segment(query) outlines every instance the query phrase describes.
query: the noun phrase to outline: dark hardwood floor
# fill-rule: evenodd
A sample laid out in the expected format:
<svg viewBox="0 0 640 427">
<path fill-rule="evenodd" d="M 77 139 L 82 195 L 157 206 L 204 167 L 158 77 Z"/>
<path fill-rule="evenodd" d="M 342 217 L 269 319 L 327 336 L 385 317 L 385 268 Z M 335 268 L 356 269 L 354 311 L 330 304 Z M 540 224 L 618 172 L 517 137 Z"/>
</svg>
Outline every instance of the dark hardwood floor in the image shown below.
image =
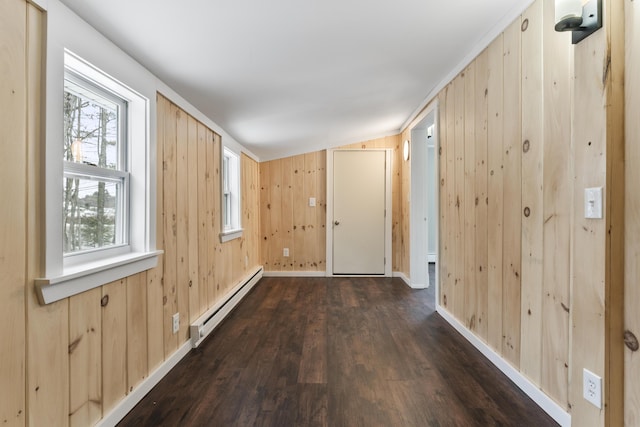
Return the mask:
<svg viewBox="0 0 640 427">
<path fill-rule="evenodd" d="M 557 424 L 487 361 L 434 311 L 434 286 L 427 290 L 411 290 L 399 279 L 373 278 L 263 278 L 246 298 L 202 345 L 188 355 L 132 410 L 119 426 L 475 426 L 549 426 Z"/>
</svg>

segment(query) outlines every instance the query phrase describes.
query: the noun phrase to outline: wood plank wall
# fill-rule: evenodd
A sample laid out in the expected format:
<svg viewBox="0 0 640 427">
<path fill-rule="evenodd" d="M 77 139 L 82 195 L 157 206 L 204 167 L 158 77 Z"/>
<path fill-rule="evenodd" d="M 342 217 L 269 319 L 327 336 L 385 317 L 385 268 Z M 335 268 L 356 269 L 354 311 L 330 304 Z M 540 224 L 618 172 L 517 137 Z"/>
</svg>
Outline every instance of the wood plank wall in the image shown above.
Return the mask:
<svg viewBox="0 0 640 427">
<path fill-rule="evenodd" d="M 571 73 L 571 44 L 568 35 L 554 32 L 553 0 L 537 0 L 439 94 L 441 243 L 440 250 L 440 303 L 468 328 L 566 409 L 570 408 L 569 389 L 570 331 L 569 327 L 570 287 L 570 200 L 572 196 L 571 151 Z"/>
<path fill-rule="evenodd" d="M 260 163 L 260 204 L 261 210 L 260 235 L 262 263 L 266 271 L 326 271 L 326 150 L 309 153 Z M 396 135 L 341 147 L 356 149 L 379 148 L 393 148 L 392 183 L 393 228 L 392 233 L 393 270 L 398 271 L 402 268 L 404 256 L 408 256 L 408 246 L 405 253 L 403 246 L 405 241 L 401 226 L 403 218 L 400 206 L 401 160 L 399 156 L 400 138 Z M 309 197 L 316 197 L 316 207 L 309 207 Z M 283 257 L 283 248 L 289 248 L 289 257 Z"/>
<path fill-rule="evenodd" d="M 0 330 L 0 424 L 10 426 L 88 426 L 94 424 L 131 392 L 187 339 L 189 322 L 215 303 L 248 272 L 259 265 L 259 216 L 258 163 L 242 154 L 242 220 L 245 231 L 242 238 L 223 244 L 219 242 L 220 212 L 219 160 L 220 137 L 163 97 L 158 95 L 157 239 L 159 248 L 169 249 L 156 268 L 46 306 L 39 306 L 34 289 L 34 278 L 43 276 L 41 250 L 44 213 L 40 188 L 42 139 L 41 118 L 45 17 L 43 12 L 23 0 L 0 0 L 0 67 L 3 77 L 0 83 L 0 143 L 2 150 L 0 173 L 5 181 L 13 183 L 3 191 L 3 207 L 0 211 L 3 242 L 0 248 L 0 315 L 10 327 Z M 180 334 L 172 335 L 170 318 L 174 311 L 180 311 L 181 325 Z"/>
<path fill-rule="evenodd" d="M 627 340 L 629 345 L 625 347 L 625 358 L 624 373 L 626 378 L 624 391 L 625 425 L 629 426 L 640 425 L 640 381 L 632 380 L 640 378 L 640 355 L 634 341 L 640 338 L 640 312 L 638 308 L 640 301 L 640 239 L 640 195 L 637 183 L 640 183 L 640 170 L 636 165 L 640 164 L 640 121 L 637 116 L 640 109 L 640 42 L 640 4 L 631 0 L 625 0 L 624 5 L 626 37 L 625 41 L 626 59 L 625 100 L 625 133 L 626 143 L 625 162 L 629 165 L 626 169 L 625 214 L 625 276 L 625 313 L 624 326 Z"/>
</svg>

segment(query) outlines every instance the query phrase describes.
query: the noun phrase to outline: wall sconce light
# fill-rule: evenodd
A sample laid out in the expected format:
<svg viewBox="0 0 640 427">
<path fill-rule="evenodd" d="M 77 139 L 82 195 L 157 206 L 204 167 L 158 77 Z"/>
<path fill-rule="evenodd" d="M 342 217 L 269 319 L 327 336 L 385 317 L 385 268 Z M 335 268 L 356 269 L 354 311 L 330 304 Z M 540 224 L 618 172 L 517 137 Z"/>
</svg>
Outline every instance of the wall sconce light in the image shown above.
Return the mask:
<svg viewBox="0 0 640 427">
<path fill-rule="evenodd" d="M 408 161 L 410 156 L 410 142 L 409 140 L 405 140 L 403 146 L 403 157 L 404 161 Z"/>
<path fill-rule="evenodd" d="M 602 0 L 555 0 L 555 30 L 559 32 L 568 31 L 572 31 L 572 43 L 576 44 L 602 27 Z"/>
</svg>

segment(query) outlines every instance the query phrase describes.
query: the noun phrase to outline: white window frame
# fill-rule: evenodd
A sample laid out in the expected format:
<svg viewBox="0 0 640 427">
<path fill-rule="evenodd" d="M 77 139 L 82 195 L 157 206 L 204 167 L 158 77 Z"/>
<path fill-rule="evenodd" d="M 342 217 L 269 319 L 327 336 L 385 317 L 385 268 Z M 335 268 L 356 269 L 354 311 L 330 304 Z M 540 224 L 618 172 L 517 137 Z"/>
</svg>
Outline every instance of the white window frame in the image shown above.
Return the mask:
<svg viewBox="0 0 640 427">
<path fill-rule="evenodd" d="M 221 189 L 221 228 L 220 239 L 223 243 L 242 236 L 241 217 L 241 198 L 240 189 L 241 185 L 240 178 L 240 155 L 228 147 L 222 145 L 221 150 L 221 177 L 220 181 Z"/>
<path fill-rule="evenodd" d="M 58 2 L 49 2 L 47 33 L 45 136 L 43 197 L 44 201 L 44 277 L 35 281 L 37 293 L 42 304 L 48 304 L 155 267 L 161 251 L 155 250 L 155 146 L 155 100 L 157 79 L 95 30 Z M 130 175 L 128 204 L 129 220 L 128 244 L 118 253 L 100 250 L 93 251 L 92 256 L 79 262 L 65 262 L 62 243 L 62 196 L 64 171 L 62 155 L 63 145 L 62 129 L 64 80 L 65 67 L 110 92 L 116 94 L 127 102 L 127 170 Z"/>
</svg>

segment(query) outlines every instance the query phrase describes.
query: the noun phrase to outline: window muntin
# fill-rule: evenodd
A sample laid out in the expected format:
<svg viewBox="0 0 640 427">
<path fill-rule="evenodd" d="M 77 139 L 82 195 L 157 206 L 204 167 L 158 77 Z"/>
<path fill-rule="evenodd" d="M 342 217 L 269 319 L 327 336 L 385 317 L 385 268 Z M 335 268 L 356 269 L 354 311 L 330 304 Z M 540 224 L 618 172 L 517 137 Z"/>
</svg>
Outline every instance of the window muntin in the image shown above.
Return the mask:
<svg viewBox="0 0 640 427">
<path fill-rule="evenodd" d="M 64 128 L 63 159 L 62 246 L 65 262 L 69 256 L 126 245 L 128 241 L 128 218 L 127 205 L 129 190 L 129 173 L 126 166 L 127 138 L 127 102 L 123 99 L 74 72 L 65 70 L 63 109 Z"/>
</svg>

